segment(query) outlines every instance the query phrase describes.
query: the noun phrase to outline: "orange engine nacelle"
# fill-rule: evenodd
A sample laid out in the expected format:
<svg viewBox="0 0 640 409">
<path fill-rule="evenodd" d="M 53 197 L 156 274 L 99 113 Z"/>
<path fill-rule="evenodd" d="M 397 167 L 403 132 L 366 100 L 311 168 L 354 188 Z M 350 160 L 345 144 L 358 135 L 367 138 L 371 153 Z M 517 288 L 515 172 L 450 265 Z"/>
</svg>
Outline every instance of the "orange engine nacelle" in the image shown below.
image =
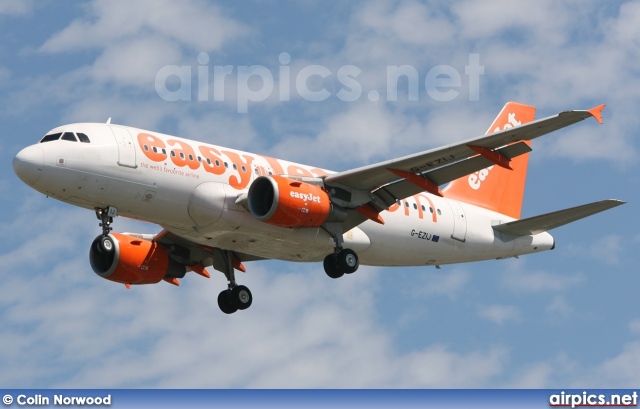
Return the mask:
<svg viewBox="0 0 640 409">
<path fill-rule="evenodd" d="M 185 266 L 171 259 L 166 249 L 158 243 L 117 233 L 111 233 L 105 238 L 99 236 L 93 241 L 90 251 L 90 263 L 95 273 L 106 279 L 125 284 L 154 284 L 165 278 L 182 278 L 186 273 Z M 103 241 L 111 239 L 112 245 L 110 249 L 106 249 Z"/>
<path fill-rule="evenodd" d="M 331 216 L 336 216 L 336 213 L 343 213 L 346 219 L 346 212 L 331 203 L 329 196 L 325 190 L 318 186 L 280 176 L 272 175 L 258 177 L 250 186 L 248 194 L 248 204 L 249 210 L 254 217 L 263 222 L 279 226 L 296 228 L 305 227 L 319 227 Z"/>
</svg>

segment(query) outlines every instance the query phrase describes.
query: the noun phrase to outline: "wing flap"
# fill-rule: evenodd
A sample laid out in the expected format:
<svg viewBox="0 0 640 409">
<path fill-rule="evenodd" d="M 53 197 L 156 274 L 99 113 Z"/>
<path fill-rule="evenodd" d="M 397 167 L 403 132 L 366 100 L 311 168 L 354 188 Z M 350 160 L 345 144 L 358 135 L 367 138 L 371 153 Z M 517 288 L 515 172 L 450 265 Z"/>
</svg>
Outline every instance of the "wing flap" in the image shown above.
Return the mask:
<svg viewBox="0 0 640 409">
<path fill-rule="evenodd" d="M 506 223 L 493 226 L 493 229 L 502 233 L 515 236 L 523 236 L 532 235 L 547 231 L 581 219 L 626 203 L 619 200 L 610 199 L 570 208 L 529 218 Z"/>
<path fill-rule="evenodd" d="M 424 175 L 435 184 L 439 186 L 495 164 L 491 161 L 482 155 L 478 155 L 471 158 L 428 172 Z M 422 192 L 425 190 L 408 180 L 403 180 L 382 187 L 374 192 L 379 195 L 387 205 L 391 205 L 395 200 L 399 200 Z M 530 152 L 531 148 L 525 142 L 519 142 L 500 149 L 496 152 L 508 159 Z"/>
</svg>

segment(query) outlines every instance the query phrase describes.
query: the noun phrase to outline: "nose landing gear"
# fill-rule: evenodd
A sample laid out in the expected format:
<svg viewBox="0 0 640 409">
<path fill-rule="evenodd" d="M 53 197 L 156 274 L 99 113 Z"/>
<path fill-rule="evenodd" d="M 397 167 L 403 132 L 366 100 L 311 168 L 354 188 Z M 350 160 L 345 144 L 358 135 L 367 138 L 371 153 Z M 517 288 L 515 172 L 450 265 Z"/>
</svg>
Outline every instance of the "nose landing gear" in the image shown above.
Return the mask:
<svg viewBox="0 0 640 409">
<path fill-rule="evenodd" d="M 113 217 L 117 216 L 117 208 L 112 206 L 108 206 L 107 208 L 95 208 L 96 217 L 102 222 L 98 225 L 102 228 L 102 236 L 100 239 L 97 249 L 102 252 L 109 253 L 115 250 L 115 244 L 109 234 L 112 229 L 111 225 L 113 222 Z"/>
</svg>

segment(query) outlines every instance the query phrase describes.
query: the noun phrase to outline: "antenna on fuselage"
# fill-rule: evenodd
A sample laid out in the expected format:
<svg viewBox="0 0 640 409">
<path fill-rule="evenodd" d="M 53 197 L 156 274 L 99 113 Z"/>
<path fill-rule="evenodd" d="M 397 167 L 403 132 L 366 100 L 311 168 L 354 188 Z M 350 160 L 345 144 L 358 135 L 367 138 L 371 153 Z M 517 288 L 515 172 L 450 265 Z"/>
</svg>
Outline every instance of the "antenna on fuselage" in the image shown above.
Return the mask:
<svg viewBox="0 0 640 409">
<path fill-rule="evenodd" d="M 111 124 L 111 117 L 109 117 L 106 122 L 106 124 Z"/>
</svg>

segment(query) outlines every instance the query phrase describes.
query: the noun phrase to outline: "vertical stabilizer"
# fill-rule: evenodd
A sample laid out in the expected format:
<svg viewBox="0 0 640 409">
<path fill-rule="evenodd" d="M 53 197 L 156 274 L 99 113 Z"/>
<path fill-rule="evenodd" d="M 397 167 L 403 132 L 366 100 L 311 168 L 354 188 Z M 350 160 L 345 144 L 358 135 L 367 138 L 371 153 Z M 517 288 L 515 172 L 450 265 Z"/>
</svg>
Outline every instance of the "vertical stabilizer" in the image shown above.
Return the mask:
<svg viewBox="0 0 640 409">
<path fill-rule="evenodd" d="M 501 213 L 516 219 L 520 218 L 525 185 L 529 153 L 515 157 L 511 160 L 509 165 L 512 170 L 499 166 L 492 166 L 461 178 L 452 181 L 443 191 L 445 197 L 475 205 Z M 489 134 L 533 121 L 535 114 L 535 107 L 512 102 L 508 102 L 504 107 L 485 134 Z"/>
</svg>

